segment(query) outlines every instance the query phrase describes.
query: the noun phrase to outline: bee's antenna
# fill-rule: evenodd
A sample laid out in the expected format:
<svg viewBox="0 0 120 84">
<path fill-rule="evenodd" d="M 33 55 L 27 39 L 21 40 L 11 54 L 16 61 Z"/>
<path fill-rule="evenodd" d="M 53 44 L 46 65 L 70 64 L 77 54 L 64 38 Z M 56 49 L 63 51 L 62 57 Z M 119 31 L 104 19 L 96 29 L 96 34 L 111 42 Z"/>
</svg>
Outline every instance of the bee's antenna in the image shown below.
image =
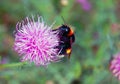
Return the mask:
<svg viewBox="0 0 120 84">
<path fill-rule="evenodd" d="M 61 17 L 63 21 L 65 25 L 66 23 L 66 22 L 63 16 L 61 16 Z"/>
</svg>

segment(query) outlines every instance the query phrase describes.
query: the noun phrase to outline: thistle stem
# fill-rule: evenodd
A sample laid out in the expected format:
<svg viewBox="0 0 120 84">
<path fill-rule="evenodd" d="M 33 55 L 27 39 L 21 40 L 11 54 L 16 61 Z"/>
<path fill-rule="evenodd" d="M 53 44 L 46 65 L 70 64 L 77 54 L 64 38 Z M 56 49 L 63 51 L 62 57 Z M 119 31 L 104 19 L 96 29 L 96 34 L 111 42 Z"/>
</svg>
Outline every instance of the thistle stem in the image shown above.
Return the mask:
<svg viewBox="0 0 120 84">
<path fill-rule="evenodd" d="M 5 64 L 0 64 L 0 69 L 3 68 L 1 69 L 5 68 L 18 67 L 22 66 L 27 64 L 27 62 L 19 62 L 17 63 Z"/>
</svg>

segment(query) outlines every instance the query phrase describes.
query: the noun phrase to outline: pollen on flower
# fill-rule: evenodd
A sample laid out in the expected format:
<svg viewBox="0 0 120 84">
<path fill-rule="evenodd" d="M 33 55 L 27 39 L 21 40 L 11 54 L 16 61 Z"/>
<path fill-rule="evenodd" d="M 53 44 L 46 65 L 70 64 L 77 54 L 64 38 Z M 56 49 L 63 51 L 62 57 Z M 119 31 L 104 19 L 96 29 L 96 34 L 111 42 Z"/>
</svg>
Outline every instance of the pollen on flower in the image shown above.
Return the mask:
<svg viewBox="0 0 120 84">
<path fill-rule="evenodd" d="M 120 81 L 120 53 L 117 53 L 114 57 L 110 64 L 110 69 L 114 76 L 118 78 Z"/>
<path fill-rule="evenodd" d="M 22 21 L 17 23 L 15 33 L 15 35 L 14 50 L 21 56 L 21 60 L 24 61 L 34 62 L 35 64 L 39 66 L 40 65 L 47 65 L 51 62 L 54 62 L 59 59 L 57 51 L 59 51 L 54 47 L 57 46 L 58 46 L 59 38 L 58 40 L 57 34 L 54 30 L 53 32 L 51 28 L 53 26 L 47 26 L 44 22 L 41 17 L 38 17 L 38 19 L 36 22 L 33 17 L 32 19 L 31 19 L 27 17 L 28 18 L 26 18 Z"/>
</svg>

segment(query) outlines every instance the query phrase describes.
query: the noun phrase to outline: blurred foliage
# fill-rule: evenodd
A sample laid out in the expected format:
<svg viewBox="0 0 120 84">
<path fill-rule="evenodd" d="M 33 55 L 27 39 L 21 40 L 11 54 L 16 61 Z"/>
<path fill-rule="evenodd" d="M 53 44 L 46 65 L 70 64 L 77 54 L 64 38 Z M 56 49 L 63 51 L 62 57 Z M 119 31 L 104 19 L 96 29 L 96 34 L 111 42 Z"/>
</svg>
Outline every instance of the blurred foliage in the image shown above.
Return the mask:
<svg viewBox="0 0 120 84">
<path fill-rule="evenodd" d="M 33 65 L 26 65 L 22 67 L 1 68 L 1 64 L 0 67 L 0 84 L 118 84 L 119 82 L 116 78 L 115 79 L 109 71 L 109 63 L 111 59 L 111 56 L 120 50 L 120 37 L 119 39 L 120 26 L 119 21 L 120 23 L 120 14 L 119 10 L 120 6 L 120 1 L 118 0 L 112 1 L 114 0 L 86 0 L 91 6 L 92 7 L 88 10 L 84 10 L 82 7 L 82 3 L 78 2 L 76 1 L 78 0 L 0 0 L 0 63 L 6 63 L 6 64 L 19 62 L 19 56 L 14 52 L 12 47 L 14 42 L 13 31 L 15 30 L 15 26 L 17 22 L 28 16 L 34 15 L 35 16 L 39 15 L 42 16 L 48 25 L 52 24 L 55 20 L 56 24 L 55 22 L 54 29 L 64 23 L 63 19 L 60 17 L 64 17 L 66 23 L 72 27 L 75 31 L 76 41 L 73 46 L 73 49 L 72 53 L 71 58 L 69 61 L 67 58 L 63 58 L 60 62 L 56 63 L 53 63 L 44 68 L 45 67 L 37 67 Z"/>
</svg>

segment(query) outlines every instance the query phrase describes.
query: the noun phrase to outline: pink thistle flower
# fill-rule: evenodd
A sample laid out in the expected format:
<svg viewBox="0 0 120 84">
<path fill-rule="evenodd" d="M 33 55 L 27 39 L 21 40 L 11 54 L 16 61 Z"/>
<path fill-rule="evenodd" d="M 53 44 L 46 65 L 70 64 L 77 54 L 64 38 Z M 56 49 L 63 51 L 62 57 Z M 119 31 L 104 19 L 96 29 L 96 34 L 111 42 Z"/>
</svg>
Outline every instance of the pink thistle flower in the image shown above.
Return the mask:
<svg viewBox="0 0 120 84">
<path fill-rule="evenodd" d="M 91 5 L 88 0 L 77 0 L 78 3 L 81 4 L 82 8 L 86 11 L 92 10 L 91 9 Z"/>
<path fill-rule="evenodd" d="M 110 66 L 110 69 L 115 77 L 117 77 L 120 81 L 120 53 L 118 53 L 113 57 L 113 61 L 112 59 Z"/>
<path fill-rule="evenodd" d="M 14 46 L 14 50 L 20 55 L 22 59 L 21 61 L 26 61 L 33 62 L 37 65 L 39 66 L 40 65 L 44 66 L 49 64 L 50 62 L 54 62 L 59 59 L 58 54 L 58 50 L 54 47 L 58 46 L 58 44 L 59 40 L 57 36 L 57 32 L 53 31 L 52 31 L 51 27 L 53 26 L 49 26 L 45 25 L 45 24 L 41 17 L 40 18 L 39 16 L 37 21 L 34 21 L 34 18 L 31 19 L 27 17 L 26 19 L 21 22 L 18 22 L 16 26 L 15 39 Z"/>
</svg>

